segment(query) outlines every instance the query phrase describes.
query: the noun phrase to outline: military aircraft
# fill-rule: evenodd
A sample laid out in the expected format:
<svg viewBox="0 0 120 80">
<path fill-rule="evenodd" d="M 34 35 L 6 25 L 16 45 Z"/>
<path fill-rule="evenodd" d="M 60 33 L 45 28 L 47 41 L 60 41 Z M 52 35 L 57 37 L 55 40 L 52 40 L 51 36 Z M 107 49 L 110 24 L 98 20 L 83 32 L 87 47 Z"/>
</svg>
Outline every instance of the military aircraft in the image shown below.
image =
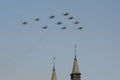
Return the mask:
<svg viewBox="0 0 120 80">
<path fill-rule="evenodd" d="M 49 28 L 47 27 L 49 26 L 45 26 L 41 28 L 46 29 Z"/>
<path fill-rule="evenodd" d="M 74 21 L 74 24 L 78 24 L 79 22 L 80 21 L 76 21 L 75 23 Z"/>
<path fill-rule="evenodd" d="M 67 16 L 70 14 L 67 12 L 62 15 Z"/>
<path fill-rule="evenodd" d="M 72 15 L 71 17 L 67 18 L 70 20 L 74 18 Z"/>
<path fill-rule="evenodd" d="M 84 28 L 82 27 L 77 28 L 80 30 Z"/>
<path fill-rule="evenodd" d="M 39 21 L 40 19 L 41 18 L 36 18 L 35 21 Z"/>
<path fill-rule="evenodd" d="M 25 22 L 23 22 L 21 23 L 25 25 L 29 23 L 27 21 L 23 21 Z"/>
<path fill-rule="evenodd" d="M 51 16 L 48 18 L 52 19 L 56 17 L 55 16 Z"/>
<path fill-rule="evenodd" d="M 63 27 L 60 29 L 64 29 L 62 30 L 67 29 L 67 27 Z"/>
<path fill-rule="evenodd" d="M 56 23 L 58 24 L 56 25 L 61 25 L 63 23 L 60 21 Z"/>
</svg>

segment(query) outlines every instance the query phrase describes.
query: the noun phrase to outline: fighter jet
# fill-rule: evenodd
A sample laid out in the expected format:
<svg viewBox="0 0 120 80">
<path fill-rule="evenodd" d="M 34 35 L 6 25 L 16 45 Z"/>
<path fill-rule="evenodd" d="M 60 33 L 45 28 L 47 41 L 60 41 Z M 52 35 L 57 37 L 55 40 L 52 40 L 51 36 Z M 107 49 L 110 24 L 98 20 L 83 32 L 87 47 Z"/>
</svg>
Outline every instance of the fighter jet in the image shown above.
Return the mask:
<svg viewBox="0 0 120 80">
<path fill-rule="evenodd" d="M 25 25 L 29 23 L 27 21 L 23 21 L 25 22 L 23 22 L 21 23 Z"/>
<path fill-rule="evenodd" d="M 48 18 L 52 19 L 56 17 L 55 16 L 51 16 Z"/>
<path fill-rule="evenodd" d="M 56 25 L 61 25 L 63 23 L 60 21 L 56 23 L 58 24 Z"/>
<path fill-rule="evenodd" d="M 70 14 L 67 12 L 62 15 L 67 16 Z"/>
<path fill-rule="evenodd" d="M 84 28 L 82 27 L 77 28 L 80 30 Z"/>
<path fill-rule="evenodd" d="M 79 21 L 75 21 L 77 22 L 74 22 L 74 24 L 79 24 Z"/>
<path fill-rule="evenodd" d="M 39 21 L 40 19 L 41 18 L 36 18 L 35 21 Z"/>
<path fill-rule="evenodd" d="M 41 28 L 46 29 L 49 28 L 47 27 L 49 26 L 45 26 Z"/>
<path fill-rule="evenodd" d="M 71 17 L 67 18 L 70 20 L 74 18 L 72 15 Z"/>
<path fill-rule="evenodd" d="M 67 27 L 63 27 L 60 29 L 64 29 L 62 30 L 67 29 Z"/>
</svg>

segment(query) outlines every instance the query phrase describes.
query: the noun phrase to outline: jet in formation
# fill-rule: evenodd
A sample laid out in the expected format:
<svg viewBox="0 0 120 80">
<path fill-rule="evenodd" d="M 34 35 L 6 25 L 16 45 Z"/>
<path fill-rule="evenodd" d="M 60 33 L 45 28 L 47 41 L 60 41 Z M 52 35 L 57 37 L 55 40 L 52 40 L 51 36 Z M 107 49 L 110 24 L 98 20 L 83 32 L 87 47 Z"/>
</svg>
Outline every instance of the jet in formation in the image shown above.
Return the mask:
<svg viewBox="0 0 120 80">
<path fill-rule="evenodd" d="M 67 29 L 67 27 L 63 27 L 60 29 L 64 29 L 62 30 Z"/>
<path fill-rule="evenodd" d="M 79 24 L 79 21 L 75 21 L 77 22 L 74 22 L 74 24 Z"/>
<path fill-rule="evenodd" d="M 23 21 L 25 22 L 23 22 L 21 23 L 25 25 L 29 23 L 27 21 Z"/>
<path fill-rule="evenodd" d="M 70 14 L 67 12 L 62 15 L 67 16 Z"/>
<path fill-rule="evenodd" d="M 41 28 L 46 29 L 49 28 L 47 27 L 49 26 L 45 26 Z"/>
<path fill-rule="evenodd" d="M 60 21 L 56 23 L 58 24 L 56 25 L 61 25 L 63 23 Z"/>
<path fill-rule="evenodd" d="M 67 18 L 70 20 L 74 18 L 72 15 L 71 17 Z"/>
<path fill-rule="evenodd" d="M 48 18 L 52 19 L 56 17 L 55 16 L 51 16 Z"/>
<path fill-rule="evenodd" d="M 77 28 L 80 30 L 84 28 L 82 27 Z"/>
<path fill-rule="evenodd" d="M 35 21 L 39 21 L 40 19 L 41 18 L 36 18 Z"/>
</svg>

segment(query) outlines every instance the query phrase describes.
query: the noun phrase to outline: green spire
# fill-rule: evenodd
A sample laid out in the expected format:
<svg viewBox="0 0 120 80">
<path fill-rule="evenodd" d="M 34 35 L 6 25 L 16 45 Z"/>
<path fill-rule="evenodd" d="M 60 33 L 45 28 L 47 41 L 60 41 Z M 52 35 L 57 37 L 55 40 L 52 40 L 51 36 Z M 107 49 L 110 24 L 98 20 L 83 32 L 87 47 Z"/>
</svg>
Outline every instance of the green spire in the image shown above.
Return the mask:
<svg viewBox="0 0 120 80">
<path fill-rule="evenodd" d="M 51 80 L 57 80 L 55 68 L 55 57 L 53 57 L 53 69 L 52 73 Z"/>
<path fill-rule="evenodd" d="M 80 73 L 79 70 L 77 59 L 76 54 L 76 48 L 77 48 L 75 44 L 75 55 L 74 60 L 72 73 Z"/>
</svg>

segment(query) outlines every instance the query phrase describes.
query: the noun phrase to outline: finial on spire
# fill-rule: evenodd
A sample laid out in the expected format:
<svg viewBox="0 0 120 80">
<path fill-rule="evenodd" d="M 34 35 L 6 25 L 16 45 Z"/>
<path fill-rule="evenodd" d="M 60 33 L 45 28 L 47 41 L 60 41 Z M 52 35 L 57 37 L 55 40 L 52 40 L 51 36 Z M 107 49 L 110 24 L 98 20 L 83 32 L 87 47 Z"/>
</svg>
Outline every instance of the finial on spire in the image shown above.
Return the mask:
<svg viewBox="0 0 120 80">
<path fill-rule="evenodd" d="M 76 49 L 77 47 L 75 43 L 75 45 L 75 59 L 76 57 Z"/>
<path fill-rule="evenodd" d="M 55 57 L 53 57 L 53 70 L 55 70 Z"/>
<path fill-rule="evenodd" d="M 53 57 L 53 70 L 51 78 L 51 80 L 57 80 L 57 78 L 55 68 L 55 57 Z"/>
<path fill-rule="evenodd" d="M 55 67 L 55 57 L 53 57 L 53 64 Z"/>
</svg>

